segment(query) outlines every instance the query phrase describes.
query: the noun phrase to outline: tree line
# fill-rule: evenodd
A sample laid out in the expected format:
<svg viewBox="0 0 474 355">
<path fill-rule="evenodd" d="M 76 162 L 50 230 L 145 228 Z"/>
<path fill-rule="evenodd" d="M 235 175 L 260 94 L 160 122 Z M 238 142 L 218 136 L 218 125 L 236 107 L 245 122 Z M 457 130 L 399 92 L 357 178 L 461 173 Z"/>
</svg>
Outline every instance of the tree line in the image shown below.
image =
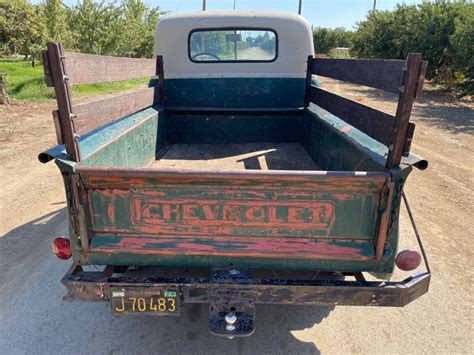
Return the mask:
<svg viewBox="0 0 474 355">
<path fill-rule="evenodd" d="M 424 2 L 418 5 L 399 5 L 392 11 L 370 11 L 365 20 L 357 23 L 354 32 L 339 28 L 332 30 L 316 28 L 314 32 L 315 49 L 317 53 L 328 53 L 332 47 L 349 47 L 351 56 L 361 58 L 404 59 L 411 52 L 418 52 L 423 54 L 424 59 L 429 62 L 427 77 L 443 84 L 450 88 L 459 88 L 463 94 L 474 94 L 474 4 L 467 1 L 449 2 L 440 0 L 433 3 Z"/>
<path fill-rule="evenodd" d="M 399 5 L 392 11 L 370 11 L 365 20 L 357 23 L 353 31 L 342 28 L 330 29 L 316 27 L 313 32 L 316 53 L 329 53 L 334 47 L 348 47 L 352 57 L 404 59 L 409 52 L 420 52 L 429 63 L 427 76 L 445 84 L 449 87 L 456 87 L 468 93 L 474 93 L 474 3 L 462 0 L 454 2 L 436 0 L 416 5 Z M 59 0 L 45 0 L 40 4 L 32 4 L 27 0 L 0 0 L 0 56 L 21 55 L 33 59 L 38 58 L 47 41 L 61 41 L 68 50 L 97 54 L 136 57 L 152 57 L 155 29 L 163 12 L 159 7 L 151 7 L 142 0 L 120 0 L 120 2 L 101 0 L 79 0 L 75 6 L 66 6 Z"/>
<path fill-rule="evenodd" d="M 89 0 L 79 0 L 75 6 L 68 7 L 59 0 L 46 0 L 39 4 L 33 4 L 26 0 L 0 0 L 0 56 L 22 55 L 33 60 L 39 58 L 41 52 L 45 47 L 47 42 L 58 41 L 63 43 L 67 50 L 95 54 L 135 57 L 152 57 L 155 30 L 160 18 L 163 13 L 159 7 L 150 7 L 141 0 L 121 0 L 121 2 L 112 2 Z"/>
</svg>

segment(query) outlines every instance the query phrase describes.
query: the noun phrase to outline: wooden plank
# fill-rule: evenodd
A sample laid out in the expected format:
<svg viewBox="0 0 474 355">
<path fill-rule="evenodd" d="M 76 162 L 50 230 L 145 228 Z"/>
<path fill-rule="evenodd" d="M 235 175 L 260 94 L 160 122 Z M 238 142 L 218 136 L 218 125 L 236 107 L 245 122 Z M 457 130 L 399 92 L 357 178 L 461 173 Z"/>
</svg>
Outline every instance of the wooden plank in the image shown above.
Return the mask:
<svg viewBox="0 0 474 355">
<path fill-rule="evenodd" d="M 68 74 L 71 84 L 77 84 L 96 83 L 135 79 L 150 77 L 155 74 L 155 59 L 131 58 L 117 57 L 87 54 L 68 52 L 65 56 L 66 65 L 68 70 Z"/>
<path fill-rule="evenodd" d="M 56 133 L 57 143 L 59 145 L 60 145 L 64 144 L 62 136 L 61 128 L 59 120 L 59 115 L 58 110 L 53 110 L 52 115 Z"/>
<path fill-rule="evenodd" d="M 425 78 L 428 63 L 427 61 L 423 61 L 421 64 L 419 76 L 417 84 L 416 92 L 415 97 L 417 98 L 421 96 L 423 86 Z"/>
<path fill-rule="evenodd" d="M 416 126 L 414 123 L 410 122 L 409 122 L 407 130 L 405 143 L 402 155 L 406 157 L 409 155 L 413 138 Z"/>
<path fill-rule="evenodd" d="M 91 102 L 80 104 L 73 107 L 73 111 L 76 117 L 74 121 L 77 134 L 83 135 L 114 120 L 125 116 L 147 107 L 153 104 L 154 94 L 153 89 L 145 88 L 120 95 L 106 98 Z"/>
<path fill-rule="evenodd" d="M 72 120 L 72 114 L 70 92 L 69 85 L 66 74 L 66 67 L 64 61 L 64 56 L 61 44 L 57 43 L 47 43 L 47 65 L 45 66 L 50 72 L 50 76 L 54 86 L 58 107 L 59 123 L 61 131 L 60 135 L 65 146 L 67 154 L 69 159 L 76 162 L 80 161 L 79 145 L 75 131 L 74 124 Z"/>
<path fill-rule="evenodd" d="M 316 87 L 312 85 L 311 90 L 311 96 L 312 102 L 343 120 L 383 144 L 389 146 L 391 142 L 391 132 L 394 122 L 394 116 L 345 98 Z"/>
<path fill-rule="evenodd" d="M 304 108 L 308 107 L 311 101 L 311 90 L 312 74 L 313 60 L 314 60 L 312 55 L 310 55 L 307 60 L 306 81 L 305 91 L 305 95 Z"/>
<path fill-rule="evenodd" d="M 51 70 L 49 64 L 48 50 L 44 50 L 42 53 L 42 60 L 43 64 L 44 78 L 45 82 L 48 87 L 54 87 L 53 78 L 52 80 Z"/>
<path fill-rule="evenodd" d="M 313 63 L 312 73 L 314 74 L 352 83 L 371 87 L 399 94 L 399 89 L 403 84 L 404 70 L 407 63 L 403 60 L 378 60 L 356 59 L 338 59 L 316 58 Z"/>
<path fill-rule="evenodd" d="M 165 102 L 164 87 L 164 67 L 163 56 L 159 55 L 158 55 L 156 59 L 156 66 L 155 73 L 158 78 L 158 85 L 155 89 L 154 96 L 154 103 L 159 103 L 163 106 Z"/>
<path fill-rule="evenodd" d="M 407 69 L 404 80 L 404 89 L 399 97 L 397 109 L 395 117 L 396 117 L 391 134 L 391 140 L 392 144 L 389 147 L 389 152 L 386 167 L 390 169 L 400 165 L 402 155 L 406 154 L 406 147 L 407 133 L 410 133 L 409 128 L 409 122 L 412 108 L 415 97 L 417 94 L 421 75 L 423 72 L 424 65 L 422 59 L 422 55 L 419 53 L 410 53 L 407 58 Z"/>
</svg>

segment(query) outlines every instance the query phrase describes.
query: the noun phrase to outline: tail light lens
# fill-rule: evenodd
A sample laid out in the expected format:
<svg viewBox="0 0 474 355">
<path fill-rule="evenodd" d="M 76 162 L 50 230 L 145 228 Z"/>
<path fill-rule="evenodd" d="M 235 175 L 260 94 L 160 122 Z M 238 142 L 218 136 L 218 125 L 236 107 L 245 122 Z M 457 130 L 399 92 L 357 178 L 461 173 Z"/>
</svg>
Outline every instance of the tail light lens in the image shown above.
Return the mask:
<svg viewBox="0 0 474 355">
<path fill-rule="evenodd" d="M 399 253 L 396 258 L 395 261 L 396 264 L 399 269 L 405 271 L 410 271 L 415 269 L 419 266 L 421 262 L 421 258 L 420 254 L 416 251 L 408 250 L 404 250 Z"/>
<path fill-rule="evenodd" d="M 59 238 L 55 238 L 52 242 L 52 250 L 55 255 L 59 258 L 63 260 L 65 260 L 69 259 L 72 255 L 69 239 L 68 239 L 64 237 L 57 237 Z"/>
</svg>

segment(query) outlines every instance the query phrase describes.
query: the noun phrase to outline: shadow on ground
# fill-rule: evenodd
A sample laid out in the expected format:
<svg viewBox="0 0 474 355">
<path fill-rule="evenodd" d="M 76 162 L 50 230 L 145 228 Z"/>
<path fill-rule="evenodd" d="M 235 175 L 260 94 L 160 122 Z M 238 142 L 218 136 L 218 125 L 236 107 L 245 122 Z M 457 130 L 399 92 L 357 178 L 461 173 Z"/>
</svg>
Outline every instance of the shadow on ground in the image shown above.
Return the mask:
<svg viewBox="0 0 474 355">
<path fill-rule="evenodd" d="M 457 99 L 451 94 L 441 91 L 429 89 L 424 91 L 421 97 L 416 99 L 412 113 L 418 120 L 448 131 L 452 133 L 474 133 L 474 111 L 466 100 L 461 100 Z M 398 99 L 398 95 L 396 94 L 363 86 L 356 85 L 335 81 L 330 79 L 326 82 L 328 90 L 337 92 L 337 93 L 356 101 L 358 97 L 374 102 L 377 104 L 383 105 L 379 109 L 390 114 L 395 114 L 396 106 Z M 361 102 L 369 106 L 373 106 L 369 103 Z M 387 103 L 390 108 L 391 109 L 387 109 Z M 349 96 L 344 93 L 350 94 Z"/>
<path fill-rule="evenodd" d="M 0 237 L 0 286 L 2 283 L 2 278 L 6 277 L 9 271 L 19 263 L 39 252 L 46 246 L 50 252 L 50 242 L 53 237 L 56 237 L 52 231 L 56 230 L 61 224 L 65 222 L 67 217 L 66 208 L 62 208 L 47 214 L 30 222 L 11 230 L 4 235 Z"/>
<path fill-rule="evenodd" d="M 25 352 L 52 353 L 164 353 L 312 353 L 319 353 L 313 338 L 309 343 L 301 340 L 292 332 L 312 327 L 322 322 L 335 307 L 263 305 L 256 305 L 256 332 L 251 337 L 230 339 L 213 336 L 208 332 L 208 305 L 183 305 L 180 317 L 132 316 L 112 316 L 108 303 L 94 302 L 90 303 L 66 302 L 61 299 L 65 292 L 60 280 L 70 265 L 70 261 L 62 261 L 55 258 L 50 249 L 50 242 L 57 235 L 66 233 L 67 209 L 63 208 L 16 228 L 0 238 L 0 316 L 2 320 L 0 326 L 0 348 L 7 353 Z"/>
</svg>

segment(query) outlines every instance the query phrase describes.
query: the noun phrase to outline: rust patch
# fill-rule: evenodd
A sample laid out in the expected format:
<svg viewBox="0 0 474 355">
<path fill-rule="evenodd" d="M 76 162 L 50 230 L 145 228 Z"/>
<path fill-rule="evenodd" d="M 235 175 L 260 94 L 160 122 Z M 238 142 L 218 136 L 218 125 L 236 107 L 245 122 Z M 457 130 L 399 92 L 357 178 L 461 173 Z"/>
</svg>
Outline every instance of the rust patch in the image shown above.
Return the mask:
<svg viewBox="0 0 474 355">
<path fill-rule="evenodd" d="M 162 236 L 158 238 L 147 238 L 130 236 L 120 238 L 115 245 L 93 248 L 92 252 L 111 253 L 125 253 L 156 255 L 206 255 L 240 257 L 261 257 L 280 258 L 278 257 L 313 259 L 315 258 L 326 259 L 365 260 L 371 259 L 374 255 L 365 255 L 363 251 L 367 243 L 357 243 L 352 246 L 342 245 L 332 240 L 316 240 L 308 238 L 302 238 L 298 239 L 290 238 L 242 237 L 231 238 L 224 236 L 202 237 L 197 238 L 189 236 Z"/>
<path fill-rule="evenodd" d="M 113 205 L 113 203 L 109 203 L 107 210 L 107 213 L 108 217 L 112 224 L 115 224 L 115 209 Z"/>
</svg>

